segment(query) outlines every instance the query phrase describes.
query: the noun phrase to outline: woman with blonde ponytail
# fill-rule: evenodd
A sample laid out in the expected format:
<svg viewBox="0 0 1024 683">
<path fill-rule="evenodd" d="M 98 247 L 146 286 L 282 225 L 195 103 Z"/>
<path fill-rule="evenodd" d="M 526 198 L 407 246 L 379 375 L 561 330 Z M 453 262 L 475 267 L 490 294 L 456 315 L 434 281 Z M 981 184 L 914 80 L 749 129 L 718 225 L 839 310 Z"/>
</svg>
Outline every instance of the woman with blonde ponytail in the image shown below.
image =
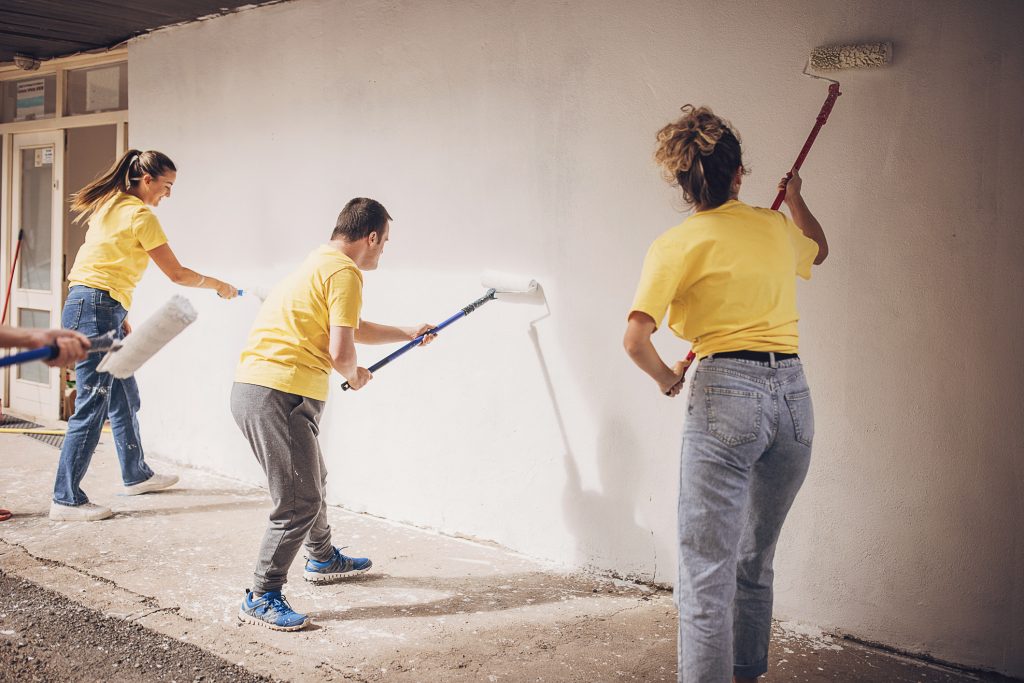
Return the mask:
<svg viewBox="0 0 1024 683">
<path fill-rule="evenodd" d="M 176 177 L 176 166 L 161 152 L 129 150 L 103 175 L 72 196 L 72 209 L 80 214 L 76 220 L 88 220 L 88 231 L 69 275 L 70 290 L 62 314 L 62 326 L 90 337 L 116 331 L 120 338 L 132 331 L 126 319 L 135 289 L 151 258 L 168 278 L 181 286 L 214 289 L 223 299 L 237 296 L 236 287 L 182 266 L 171 249 L 163 229 L 151 209 L 170 196 Z M 109 418 L 127 496 L 164 489 L 178 482 L 176 476 L 155 474 L 145 462 L 136 414 L 141 405 L 135 378 L 117 379 L 95 370 L 100 358 L 92 355 L 76 364 L 77 395 L 74 415 L 70 418 L 57 470 L 50 519 L 61 521 L 89 521 L 107 518 L 112 514 L 109 508 L 91 503 L 80 486 L 97 445 L 104 422 Z"/>
<path fill-rule="evenodd" d="M 823 230 L 802 199 L 800 177 L 795 173 L 781 181 L 790 215 L 745 204 L 737 198 L 745 172 L 738 134 L 708 108 L 685 105 L 682 117 L 659 130 L 655 158 L 668 181 L 678 185 L 694 213 L 655 240 L 646 256 L 624 339 L 625 349 L 635 363 L 656 382 L 660 392 L 672 398 L 682 392 L 687 362 L 666 365 L 650 339 L 666 315 L 673 334 L 690 342 L 700 364 L 690 384 L 684 428 L 678 513 L 679 573 L 676 588 L 680 613 L 678 677 L 684 683 L 747 683 L 766 673 L 772 611 L 773 556 L 781 527 L 807 472 L 814 430 L 811 396 L 798 354 L 795 276 L 810 279 L 811 267 L 824 261 L 829 251 Z"/>
</svg>

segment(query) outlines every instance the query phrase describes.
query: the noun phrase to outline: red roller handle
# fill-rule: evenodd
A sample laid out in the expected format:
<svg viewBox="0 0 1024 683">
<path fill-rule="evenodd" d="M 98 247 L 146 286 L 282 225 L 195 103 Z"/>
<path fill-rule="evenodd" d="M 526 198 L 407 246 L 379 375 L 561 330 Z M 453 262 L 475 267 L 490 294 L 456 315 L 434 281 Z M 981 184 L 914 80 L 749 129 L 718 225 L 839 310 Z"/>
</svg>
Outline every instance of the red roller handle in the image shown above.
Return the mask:
<svg viewBox="0 0 1024 683">
<path fill-rule="evenodd" d="M 5 323 L 11 295 L 11 289 L 16 265 L 24 237 L 24 230 L 20 230 L 15 252 L 13 256 L 12 265 L 6 292 L 2 315 L 0 315 L 0 325 Z"/>
<path fill-rule="evenodd" d="M 827 96 L 817 117 L 816 122 L 802 148 L 791 170 L 798 171 L 806 158 L 821 128 L 825 125 L 838 98 L 841 94 L 839 82 L 833 82 L 829 87 Z M 786 196 L 785 187 L 778 194 L 772 205 L 772 210 L 776 210 L 780 207 Z M 692 364 L 696 357 L 694 351 L 690 350 L 685 360 L 687 364 L 684 369 L 682 379 L 685 379 L 687 371 Z"/>
<path fill-rule="evenodd" d="M 837 99 L 841 95 L 839 83 L 831 84 L 815 124 L 801 150 L 790 172 L 790 178 L 792 172 L 800 169 L 821 128 L 825 125 Z M 787 195 L 784 187 L 779 193 L 771 206 L 772 210 L 778 210 Z"/>
</svg>

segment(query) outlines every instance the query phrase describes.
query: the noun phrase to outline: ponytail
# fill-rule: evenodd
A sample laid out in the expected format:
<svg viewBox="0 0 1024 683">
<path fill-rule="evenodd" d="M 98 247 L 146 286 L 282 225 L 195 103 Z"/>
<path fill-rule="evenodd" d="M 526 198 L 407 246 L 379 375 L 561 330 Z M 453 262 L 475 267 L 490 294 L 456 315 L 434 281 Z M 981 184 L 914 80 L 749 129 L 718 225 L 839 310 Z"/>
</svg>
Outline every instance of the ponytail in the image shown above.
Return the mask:
<svg viewBox="0 0 1024 683">
<path fill-rule="evenodd" d="M 157 151 L 142 151 L 131 149 L 126 152 L 107 172 L 72 195 L 71 210 L 79 214 L 74 221 L 78 222 L 86 219 L 110 198 L 119 192 L 127 192 L 139 183 L 146 174 L 156 178 L 168 172 L 177 170 L 170 158 Z"/>
</svg>

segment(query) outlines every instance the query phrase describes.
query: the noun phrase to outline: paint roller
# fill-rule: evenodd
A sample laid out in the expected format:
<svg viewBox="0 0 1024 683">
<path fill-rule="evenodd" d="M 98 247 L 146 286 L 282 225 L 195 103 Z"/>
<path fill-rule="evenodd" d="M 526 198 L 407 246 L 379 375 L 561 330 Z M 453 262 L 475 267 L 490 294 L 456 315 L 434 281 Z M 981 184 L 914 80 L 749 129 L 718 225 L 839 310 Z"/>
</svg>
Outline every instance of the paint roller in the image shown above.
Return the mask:
<svg viewBox="0 0 1024 683">
<path fill-rule="evenodd" d="M 888 65 L 892 62 L 893 48 L 891 42 L 874 42 L 868 43 L 842 45 L 820 46 L 812 49 L 803 73 L 808 76 L 830 82 L 828 93 L 813 127 L 792 168 L 787 177 L 791 177 L 792 173 L 800 169 L 820 130 L 826 123 L 836 101 L 841 94 L 839 81 L 810 73 L 809 69 L 830 72 L 858 68 L 870 68 Z M 771 206 L 772 210 L 778 210 L 785 198 L 786 192 L 784 187 L 779 193 Z"/>
<path fill-rule="evenodd" d="M 871 42 L 867 43 L 823 46 L 815 47 L 811 52 L 803 73 L 809 77 L 830 81 L 828 93 L 813 127 L 787 177 L 792 177 L 792 173 L 800 169 L 818 134 L 827 121 L 836 101 L 841 94 L 839 81 L 810 73 L 809 69 L 830 72 L 858 68 L 871 68 L 885 66 L 892 62 L 893 46 L 891 42 Z M 786 193 L 785 186 L 778 193 L 770 208 L 777 211 L 786 197 Z M 683 378 L 695 358 L 695 353 L 691 350 L 684 361 Z"/>
<path fill-rule="evenodd" d="M 254 286 L 236 290 L 239 297 L 246 296 L 255 296 L 261 302 L 265 301 L 269 294 L 269 290 L 265 287 L 259 286 Z"/>
<path fill-rule="evenodd" d="M 91 339 L 90 353 L 107 353 L 97 366 L 97 371 L 108 373 L 119 379 L 130 377 L 134 372 L 197 318 L 197 312 L 186 298 L 175 295 L 124 339 L 117 339 L 115 330 Z M 15 354 L 0 360 L 0 367 L 40 360 L 51 360 L 60 354 L 56 344 Z"/>
<path fill-rule="evenodd" d="M 525 276 L 486 270 L 481 277 L 481 285 L 487 289 L 485 295 L 462 308 L 458 312 L 427 332 L 417 337 L 392 353 L 369 367 L 369 372 L 373 373 L 422 343 L 425 337 L 437 334 L 450 325 L 468 315 L 488 302 L 497 298 L 511 298 L 528 296 L 536 292 L 539 286 L 536 280 Z M 347 381 L 340 387 L 347 391 L 350 387 Z"/>
<path fill-rule="evenodd" d="M 196 319 L 198 314 L 187 298 L 175 295 L 142 324 L 116 346 L 110 350 L 97 366 L 97 371 L 111 374 L 115 378 L 128 378 L 140 367 Z"/>
</svg>

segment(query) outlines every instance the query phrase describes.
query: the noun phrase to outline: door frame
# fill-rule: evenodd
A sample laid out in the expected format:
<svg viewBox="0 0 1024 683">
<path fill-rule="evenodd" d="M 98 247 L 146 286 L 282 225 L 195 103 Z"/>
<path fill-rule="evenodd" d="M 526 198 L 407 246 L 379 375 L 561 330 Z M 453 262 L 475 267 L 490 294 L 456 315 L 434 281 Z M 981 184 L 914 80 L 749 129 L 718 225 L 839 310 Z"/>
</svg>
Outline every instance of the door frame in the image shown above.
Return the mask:
<svg viewBox="0 0 1024 683">
<path fill-rule="evenodd" d="M 16 265 L 11 290 L 8 325 L 20 326 L 20 310 L 45 310 L 49 313 L 47 327 L 59 327 L 63 295 L 63 241 L 64 209 L 63 193 L 64 181 L 64 130 L 46 132 L 22 133 L 12 137 L 12 175 L 11 196 L 12 229 L 16 234 L 21 228 L 21 195 L 22 183 L 21 162 L 22 154 L 27 151 L 52 148 L 50 202 L 51 207 L 49 289 L 24 289 L 20 284 L 25 259 L 20 259 Z M 19 377 L 25 366 L 17 366 L 9 374 L 10 407 L 17 412 L 49 423 L 59 418 L 61 396 L 62 396 L 60 368 L 47 368 L 47 384 Z M 40 164 L 37 156 L 36 165 Z"/>
<path fill-rule="evenodd" d="M 4 81 L 56 74 L 56 111 L 51 117 L 27 121 L 0 123 L 0 233 L 0 297 L 5 295 L 17 234 L 13 227 L 13 215 L 14 136 L 26 133 L 62 132 L 70 128 L 89 127 L 112 124 L 116 125 L 116 157 L 120 158 L 128 148 L 128 110 L 113 111 L 69 116 L 65 114 L 64 98 L 66 83 L 66 73 L 70 70 L 128 61 L 128 47 L 122 47 L 99 54 L 80 55 L 46 61 L 38 70 L 29 73 L 11 65 L 0 66 L 0 81 Z M 12 369 L 4 368 L 0 374 L 0 406 L 10 406 Z M 63 220 L 56 221 L 54 238 L 63 241 Z M 62 190 L 60 216 L 65 210 L 62 202 L 67 199 Z M 60 286 L 62 299 L 64 285 L 61 281 Z M 58 308 L 57 325 L 60 320 Z M 13 319 L 9 311 L 9 322 Z M 63 176 L 63 163 L 60 171 Z"/>
</svg>

